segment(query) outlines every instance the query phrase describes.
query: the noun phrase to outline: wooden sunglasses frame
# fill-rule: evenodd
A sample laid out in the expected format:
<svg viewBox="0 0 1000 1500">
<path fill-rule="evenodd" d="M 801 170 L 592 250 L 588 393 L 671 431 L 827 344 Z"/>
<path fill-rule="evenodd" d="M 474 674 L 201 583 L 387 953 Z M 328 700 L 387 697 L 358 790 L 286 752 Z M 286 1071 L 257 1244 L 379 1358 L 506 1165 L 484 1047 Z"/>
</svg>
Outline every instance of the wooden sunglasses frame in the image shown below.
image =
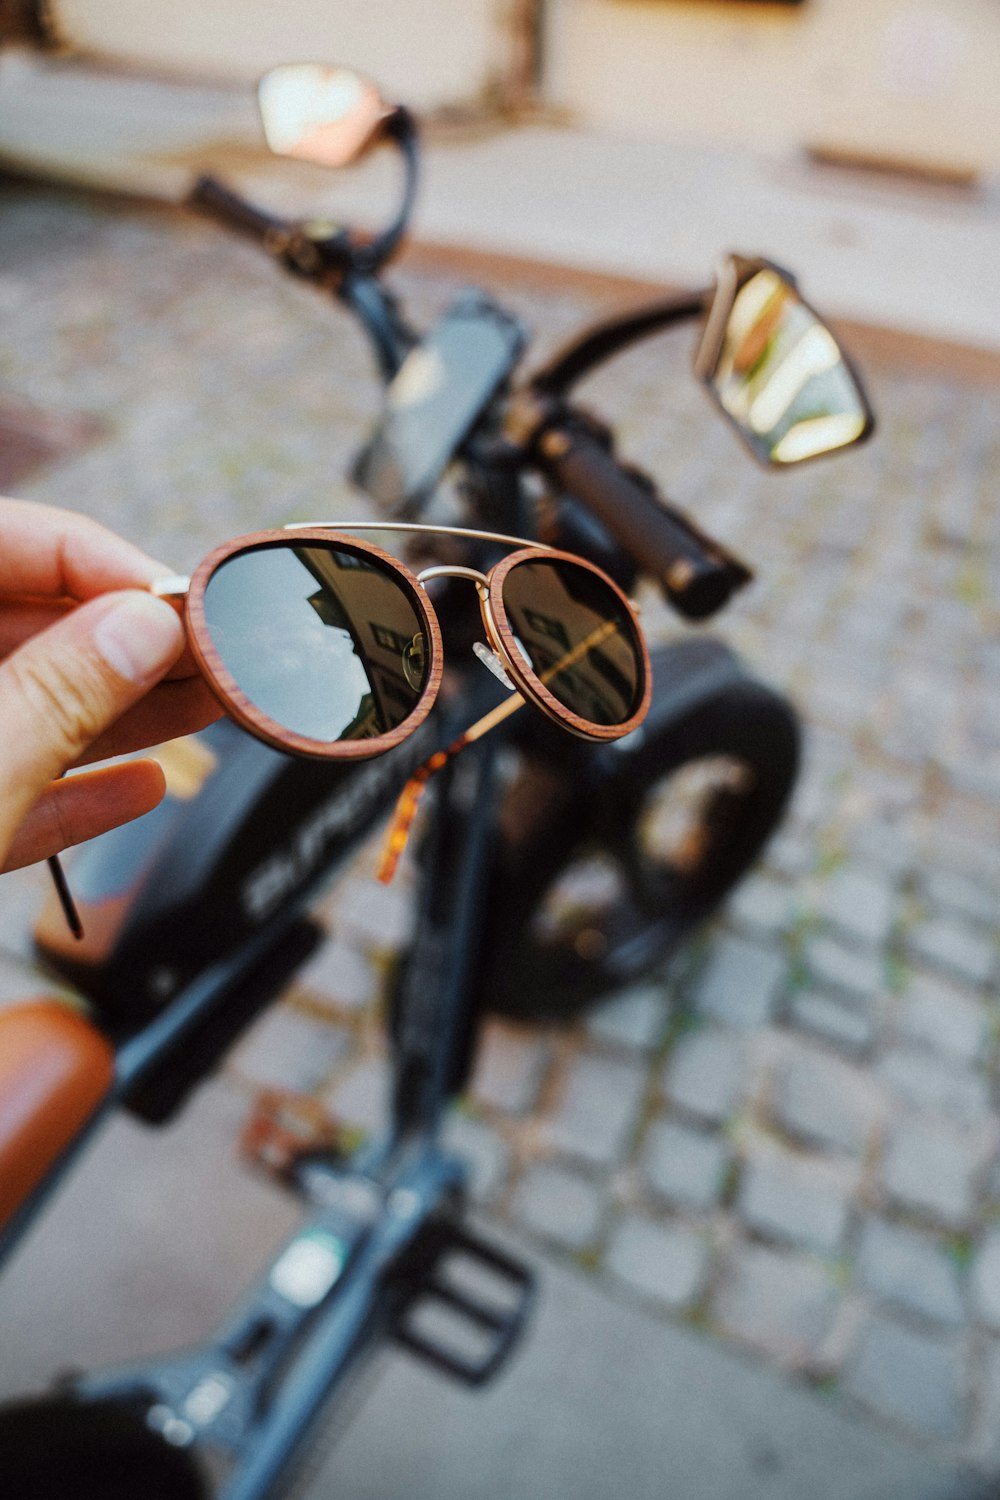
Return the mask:
<svg viewBox="0 0 1000 1500">
<path fill-rule="evenodd" d="M 372 758 L 393 748 L 415 731 L 427 716 L 435 700 L 443 672 L 443 653 L 440 629 L 422 587 L 410 570 L 375 544 L 332 535 L 329 529 L 316 527 L 291 531 L 280 529 L 251 533 L 220 545 L 205 557 L 191 577 L 183 613 L 192 653 L 209 686 L 229 716 L 250 733 L 279 750 L 315 759 L 348 760 Z M 291 548 L 297 545 L 317 544 L 366 559 L 392 578 L 407 596 L 421 622 L 429 646 L 427 676 L 412 711 L 395 727 L 379 736 L 355 740 L 325 741 L 301 735 L 281 725 L 257 707 L 239 686 L 226 667 L 212 639 L 205 615 L 205 594 L 210 580 L 222 565 L 238 555 L 280 547 Z"/>
<path fill-rule="evenodd" d="M 443 527 L 373 523 L 316 523 L 251 533 L 220 545 L 205 557 L 189 580 L 165 579 L 154 585 L 154 591 L 182 606 L 191 651 L 211 690 L 229 715 L 251 734 L 280 750 L 316 759 L 349 760 L 372 758 L 393 748 L 416 730 L 432 709 L 444 671 L 441 631 L 423 582 L 434 576 L 464 576 L 477 585 L 483 622 L 491 644 L 519 694 L 573 734 L 594 741 L 618 739 L 640 725 L 648 709 L 651 695 L 651 674 L 648 650 L 632 604 L 620 588 L 602 570 L 580 557 L 520 538 Z M 424 628 L 429 647 L 427 676 L 413 709 L 396 727 L 379 736 L 357 740 L 323 741 L 298 734 L 274 721 L 249 699 L 227 669 L 211 637 L 205 614 L 205 592 L 212 577 L 224 563 L 245 552 L 299 544 L 322 545 L 366 559 L 394 579 L 408 597 Z M 562 562 L 596 576 L 611 593 L 632 627 L 632 644 L 641 665 L 642 690 L 636 711 L 623 723 L 603 726 L 581 717 L 561 703 L 523 659 L 504 604 L 503 585 L 513 569 L 525 562 Z M 443 566 L 424 569 L 419 576 L 381 547 L 343 535 L 345 531 L 363 529 L 414 531 L 497 540 L 518 548 L 484 575 L 473 568 Z"/>
</svg>

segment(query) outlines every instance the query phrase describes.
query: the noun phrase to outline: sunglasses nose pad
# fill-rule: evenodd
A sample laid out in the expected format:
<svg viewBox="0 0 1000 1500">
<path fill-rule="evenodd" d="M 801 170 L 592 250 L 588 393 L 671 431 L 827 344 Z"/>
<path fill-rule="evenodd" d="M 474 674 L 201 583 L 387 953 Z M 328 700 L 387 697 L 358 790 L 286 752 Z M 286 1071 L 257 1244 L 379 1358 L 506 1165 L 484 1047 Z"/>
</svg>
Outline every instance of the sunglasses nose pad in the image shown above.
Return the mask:
<svg viewBox="0 0 1000 1500">
<path fill-rule="evenodd" d="M 483 643 L 478 641 L 473 644 L 473 651 L 476 656 L 499 681 L 510 691 L 516 691 L 515 685 L 511 680 L 497 654 Z"/>
</svg>

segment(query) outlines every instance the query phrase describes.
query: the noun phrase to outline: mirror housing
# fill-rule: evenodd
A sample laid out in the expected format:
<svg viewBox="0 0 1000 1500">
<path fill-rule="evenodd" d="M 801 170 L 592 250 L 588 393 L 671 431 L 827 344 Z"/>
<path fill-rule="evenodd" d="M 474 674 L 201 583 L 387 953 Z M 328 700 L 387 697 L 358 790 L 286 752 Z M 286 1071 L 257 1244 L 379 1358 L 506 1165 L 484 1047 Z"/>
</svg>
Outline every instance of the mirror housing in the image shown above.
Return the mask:
<svg viewBox="0 0 1000 1500">
<path fill-rule="evenodd" d="M 360 158 L 377 140 L 397 109 L 383 100 L 374 82 L 351 69 L 315 64 L 283 64 L 266 72 L 258 84 L 258 105 L 268 147 L 276 154 L 330 167 L 343 167 Z"/>
<path fill-rule="evenodd" d="M 769 467 L 786 467 L 864 442 L 874 428 L 874 416 L 858 377 L 832 332 L 799 294 L 793 277 L 767 260 L 730 255 L 723 264 L 709 304 L 695 360 L 695 373 L 756 458 Z"/>
</svg>

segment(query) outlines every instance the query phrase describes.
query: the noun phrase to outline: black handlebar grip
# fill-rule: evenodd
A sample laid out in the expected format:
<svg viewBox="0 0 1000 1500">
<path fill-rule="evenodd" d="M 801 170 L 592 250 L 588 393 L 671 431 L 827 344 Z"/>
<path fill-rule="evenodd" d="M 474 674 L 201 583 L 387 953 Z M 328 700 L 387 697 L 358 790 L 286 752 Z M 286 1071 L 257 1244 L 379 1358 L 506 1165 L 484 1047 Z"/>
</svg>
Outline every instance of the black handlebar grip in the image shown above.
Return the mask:
<svg viewBox="0 0 1000 1500">
<path fill-rule="evenodd" d="M 199 176 L 187 199 L 190 206 L 207 212 L 228 226 L 241 231 L 261 242 L 269 233 L 287 229 L 285 222 L 258 209 L 211 176 Z"/>
<path fill-rule="evenodd" d="M 603 524 L 643 569 L 657 580 L 676 609 L 690 619 L 702 619 L 716 612 L 751 575 L 746 567 L 700 533 L 690 522 L 659 499 L 646 480 L 624 468 L 604 442 L 585 426 L 570 423 L 546 428 L 535 448 L 541 468 L 564 490 L 581 501 Z"/>
</svg>

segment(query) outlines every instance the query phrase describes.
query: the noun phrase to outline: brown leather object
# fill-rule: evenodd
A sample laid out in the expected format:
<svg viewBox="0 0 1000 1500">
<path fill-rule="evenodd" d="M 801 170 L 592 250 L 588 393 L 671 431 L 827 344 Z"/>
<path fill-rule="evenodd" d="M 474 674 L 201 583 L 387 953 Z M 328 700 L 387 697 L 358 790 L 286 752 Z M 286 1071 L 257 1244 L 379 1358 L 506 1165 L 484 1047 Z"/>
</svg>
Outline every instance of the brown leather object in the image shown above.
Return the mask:
<svg viewBox="0 0 1000 1500">
<path fill-rule="evenodd" d="M 39 999 L 0 1011 L 0 1228 L 9 1220 L 94 1112 L 108 1092 L 114 1072 L 114 1054 L 108 1042 L 85 1018 L 55 1000 Z"/>
</svg>

